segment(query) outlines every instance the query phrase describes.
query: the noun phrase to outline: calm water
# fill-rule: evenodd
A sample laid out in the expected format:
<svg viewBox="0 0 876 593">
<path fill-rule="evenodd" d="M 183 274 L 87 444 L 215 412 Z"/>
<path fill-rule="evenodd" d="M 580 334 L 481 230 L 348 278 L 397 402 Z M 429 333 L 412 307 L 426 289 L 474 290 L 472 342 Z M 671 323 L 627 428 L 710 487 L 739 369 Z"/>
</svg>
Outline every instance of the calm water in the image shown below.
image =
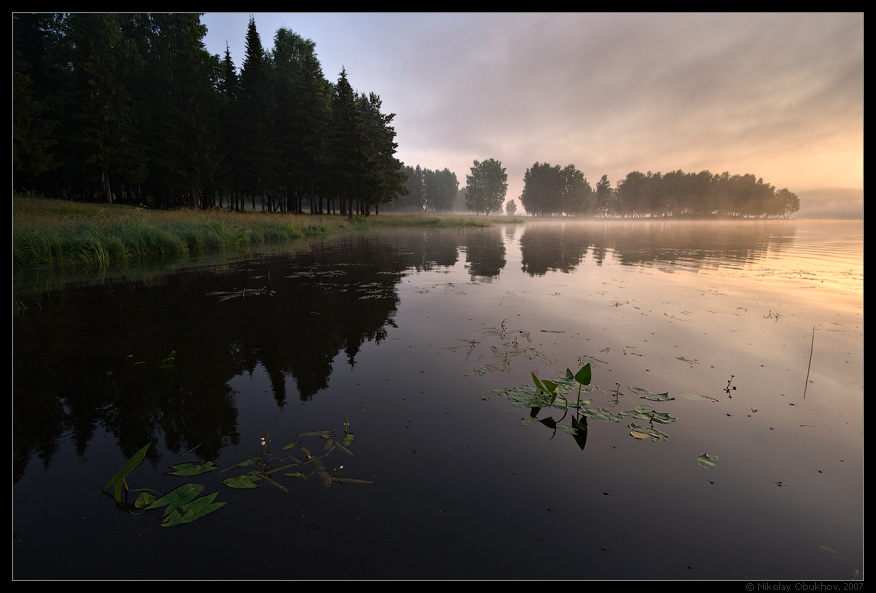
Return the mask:
<svg viewBox="0 0 876 593">
<path fill-rule="evenodd" d="M 390 230 L 332 238 L 236 259 L 140 270 L 77 281 L 44 275 L 16 275 L 13 329 L 13 578 L 25 579 L 863 579 L 863 222 L 536 222 L 472 230 Z M 629 424 L 649 427 L 649 421 L 626 415 L 615 422 L 590 417 L 585 435 L 574 411 L 520 408 L 500 390 L 530 385 L 533 370 L 542 379 L 560 377 L 586 362 L 594 369 L 590 409 L 621 413 L 646 404 L 676 420 L 652 425 L 668 437 L 661 441 L 633 438 Z M 146 460 L 128 476 L 128 486 L 163 494 L 189 481 L 227 505 L 192 524 L 162 528 L 161 512 L 120 507 L 100 489 L 131 455 L 151 441 Z M 283 475 L 311 464 L 272 474 L 255 489 L 230 489 L 222 480 L 245 470 L 215 471 L 189 478 L 167 474 L 175 463 L 212 461 L 223 470 L 259 455 L 276 469 L 306 448 L 319 459 L 328 439 L 303 433 L 331 428 L 343 438 L 345 427 L 355 440 L 320 460 L 328 473 L 303 478 Z M 672 399 L 645 401 L 634 386 Z M 711 469 L 698 465 L 703 453 L 718 459 Z M 364 481 L 323 483 L 328 475 Z"/>
</svg>

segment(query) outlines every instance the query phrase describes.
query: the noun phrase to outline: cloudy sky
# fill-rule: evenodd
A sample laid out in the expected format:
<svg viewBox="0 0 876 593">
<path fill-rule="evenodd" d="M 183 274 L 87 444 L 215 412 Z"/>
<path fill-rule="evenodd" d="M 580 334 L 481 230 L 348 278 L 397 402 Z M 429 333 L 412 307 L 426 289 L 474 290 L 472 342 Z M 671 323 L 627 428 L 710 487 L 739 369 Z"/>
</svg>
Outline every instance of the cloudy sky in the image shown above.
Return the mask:
<svg viewBox="0 0 876 593">
<path fill-rule="evenodd" d="M 776 187 L 797 192 L 824 187 L 863 188 L 864 13 L 346 13 L 253 13 L 263 47 L 270 51 L 277 28 L 285 28 L 313 41 L 325 78 L 336 82 L 343 67 L 354 90 L 381 96 L 384 113 L 395 113 L 399 160 L 408 165 L 455 172 L 462 188 L 473 161 L 495 158 L 506 168 L 509 184 L 507 199 L 519 199 L 525 171 L 536 162 L 577 166 L 593 186 L 606 174 L 613 185 L 632 171 L 671 171 L 753 174 Z M 224 56 L 226 44 L 238 69 L 243 62 L 249 13 L 206 13 L 201 20 L 209 29 L 204 39 L 208 52 Z"/>
</svg>

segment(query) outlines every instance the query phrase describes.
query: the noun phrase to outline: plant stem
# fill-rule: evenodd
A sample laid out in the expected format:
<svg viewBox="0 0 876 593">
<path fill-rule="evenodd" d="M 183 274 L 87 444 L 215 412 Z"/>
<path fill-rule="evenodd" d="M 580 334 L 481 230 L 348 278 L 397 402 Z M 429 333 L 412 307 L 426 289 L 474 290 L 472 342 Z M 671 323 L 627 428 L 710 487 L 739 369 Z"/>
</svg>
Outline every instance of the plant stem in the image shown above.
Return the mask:
<svg viewBox="0 0 876 593">
<path fill-rule="evenodd" d="M 806 391 L 808 387 L 809 374 L 810 374 L 812 358 L 814 349 L 815 326 L 813 326 L 810 353 L 809 364 L 807 370 L 806 381 L 804 387 L 803 397 L 805 400 Z"/>
</svg>

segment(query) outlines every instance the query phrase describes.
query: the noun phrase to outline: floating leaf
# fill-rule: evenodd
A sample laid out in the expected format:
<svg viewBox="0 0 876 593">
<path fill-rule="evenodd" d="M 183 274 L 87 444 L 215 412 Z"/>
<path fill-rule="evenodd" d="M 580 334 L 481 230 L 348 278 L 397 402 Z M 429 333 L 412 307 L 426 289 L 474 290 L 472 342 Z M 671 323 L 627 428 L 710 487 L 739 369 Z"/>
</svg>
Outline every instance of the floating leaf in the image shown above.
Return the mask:
<svg viewBox="0 0 876 593">
<path fill-rule="evenodd" d="M 351 456 L 353 456 L 353 454 L 349 449 L 342 445 L 336 442 L 333 448 L 334 449 L 339 449 Z"/>
<path fill-rule="evenodd" d="M 145 508 L 152 504 L 156 499 L 154 495 L 148 492 L 141 492 L 138 496 L 134 504 L 135 508 Z"/>
<path fill-rule="evenodd" d="M 165 516 L 177 508 L 190 502 L 196 498 L 203 490 L 203 485 L 188 483 L 177 488 L 154 501 L 154 502 L 145 508 L 150 509 L 155 509 L 165 506 L 169 507 L 164 512 Z"/>
<path fill-rule="evenodd" d="M 650 405 L 646 404 L 635 407 L 633 411 L 624 412 L 624 414 L 640 419 L 664 424 L 673 422 L 677 419 L 668 415 L 670 414 L 654 411 Z"/>
<path fill-rule="evenodd" d="M 190 462 L 183 463 L 172 466 L 173 471 L 167 473 L 171 475 L 192 476 L 216 470 L 219 468 L 211 461 L 201 464 Z"/>
<path fill-rule="evenodd" d="M 275 473 L 280 472 L 291 467 L 296 467 L 294 466 L 300 465 L 300 461 L 294 458 L 291 458 L 293 462 L 279 467 L 277 468 L 261 472 L 264 475 L 269 475 Z"/>
<path fill-rule="evenodd" d="M 653 412 L 650 421 L 665 424 L 673 422 L 677 419 L 670 416 L 667 413 Z"/>
<path fill-rule="evenodd" d="M 577 401 L 573 403 L 569 403 L 570 407 L 581 408 L 586 408 L 592 405 L 593 404 L 593 400 L 587 399 L 588 400 L 583 400 Z"/>
<path fill-rule="evenodd" d="M 638 394 L 644 399 L 655 401 L 663 401 L 674 400 L 675 398 L 668 396 L 668 393 L 653 393 L 643 388 L 639 387 L 631 387 L 630 388 L 633 392 Z"/>
<path fill-rule="evenodd" d="M 623 414 L 621 414 L 608 410 L 604 408 L 600 408 L 599 410 L 605 417 L 608 420 L 615 423 L 620 422 L 623 418 Z"/>
<path fill-rule="evenodd" d="M 192 522 L 224 506 L 227 502 L 213 503 L 218 491 L 210 495 L 195 500 L 178 508 L 173 512 L 169 514 L 161 526 L 168 527 Z"/>
<path fill-rule="evenodd" d="M 281 448 L 284 450 L 287 450 L 296 447 L 300 445 L 300 441 L 295 441 L 293 442 L 288 444 Z"/>
<path fill-rule="evenodd" d="M 703 454 L 697 458 L 699 466 L 707 469 L 712 468 L 717 464 L 718 460 L 717 456 L 710 456 L 707 454 Z"/>
<path fill-rule="evenodd" d="M 580 411 L 582 415 L 594 420 L 603 421 L 607 422 L 612 421 L 610 417 L 605 414 L 602 410 L 596 410 L 587 408 Z"/>
<path fill-rule="evenodd" d="M 223 480 L 224 484 L 232 488 L 245 489 L 257 488 L 259 486 L 255 483 L 261 479 L 257 474 L 250 473 L 236 476 Z"/>
<path fill-rule="evenodd" d="M 646 439 L 650 438 L 648 434 L 634 425 L 630 424 L 631 432 L 631 436 L 638 439 Z"/>
<path fill-rule="evenodd" d="M 631 436 L 638 439 L 650 438 L 654 441 L 662 441 L 667 439 L 669 436 L 656 429 L 644 427 L 640 427 L 633 423 L 628 426 L 631 431 Z"/>
<path fill-rule="evenodd" d="M 327 438 L 331 437 L 335 431 L 332 429 L 326 429 L 324 430 L 320 430 L 301 433 L 296 436 L 302 437 L 309 436 L 321 436 Z"/>
</svg>

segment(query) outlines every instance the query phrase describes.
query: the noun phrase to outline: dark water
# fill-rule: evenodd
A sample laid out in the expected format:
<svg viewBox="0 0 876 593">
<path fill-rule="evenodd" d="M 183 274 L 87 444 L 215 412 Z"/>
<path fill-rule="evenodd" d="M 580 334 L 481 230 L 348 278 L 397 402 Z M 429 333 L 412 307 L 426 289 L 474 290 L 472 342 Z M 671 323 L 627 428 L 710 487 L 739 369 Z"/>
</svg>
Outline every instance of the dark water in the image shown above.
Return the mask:
<svg viewBox="0 0 876 593">
<path fill-rule="evenodd" d="M 611 223 L 532 223 L 471 230 L 394 229 L 309 242 L 241 258 L 112 273 L 89 279 L 16 274 L 13 323 L 13 578 L 33 579 L 863 579 L 863 222 Z M 586 439 L 569 431 L 576 413 L 544 408 L 535 415 L 494 391 L 563 375 L 588 361 L 593 370 L 592 408 L 621 412 L 646 404 L 676 421 L 652 425 L 669 437 L 661 441 L 633 438 L 629 424 L 649 426 L 649 420 L 587 421 Z M 121 506 L 100 490 L 131 455 L 151 442 L 145 461 L 127 477 L 128 487 L 166 493 L 189 481 L 227 505 L 191 524 L 162 528 L 162 512 Z M 319 459 L 327 439 L 304 433 L 331 428 L 341 439 L 346 430 L 355 440 L 321 459 L 327 472 L 304 479 L 276 473 L 253 489 L 230 489 L 222 480 L 245 470 L 215 471 L 189 478 L 167 474 L 175 463 L 213 461 L 221 470 L 260 455 L 276 468 L 306 448 Z M 645 401 L 632 387 L 668 394 L 669 401 Z M 699 467 L 701 454 L 718 457 L 714 468 Z M 362 483 L 321 480 L 332 475 Z"/>
</svg>

